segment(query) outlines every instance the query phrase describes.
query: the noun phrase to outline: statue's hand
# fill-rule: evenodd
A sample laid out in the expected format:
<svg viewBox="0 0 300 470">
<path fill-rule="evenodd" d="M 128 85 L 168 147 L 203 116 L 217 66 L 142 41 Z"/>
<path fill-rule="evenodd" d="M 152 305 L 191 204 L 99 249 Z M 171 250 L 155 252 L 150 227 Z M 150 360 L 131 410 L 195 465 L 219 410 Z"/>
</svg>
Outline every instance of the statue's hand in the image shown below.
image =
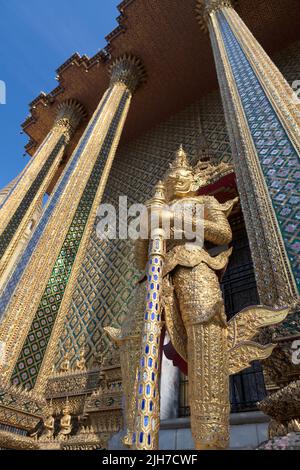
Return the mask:
<svg viewBox="0 0 300 470">
<path fill-rule="evenodd" d="M 150 238 L 154 230 L 158 228 L 164 228 L 166 232 L 166 238 L 170 238 L 170 230 L 174 224 L 174 212 L 167 206 L 163 206 L 161 207 L 157 206 L 148 208 L 147 215 L 143 214 L 142 218 L 141 229 L 145 230 L 147 229 L 148 238 Z"/>
<path fill-rule="evenodd" d="M 174 212 L 168 206 L 164 206 L 162 207 L 153 207 L 149 208 L 149 215 L 150 219 L 157 220 L 161 223 L 165 223 L 168 222 L 172 223 L 174 219 Z"/>
</svg>

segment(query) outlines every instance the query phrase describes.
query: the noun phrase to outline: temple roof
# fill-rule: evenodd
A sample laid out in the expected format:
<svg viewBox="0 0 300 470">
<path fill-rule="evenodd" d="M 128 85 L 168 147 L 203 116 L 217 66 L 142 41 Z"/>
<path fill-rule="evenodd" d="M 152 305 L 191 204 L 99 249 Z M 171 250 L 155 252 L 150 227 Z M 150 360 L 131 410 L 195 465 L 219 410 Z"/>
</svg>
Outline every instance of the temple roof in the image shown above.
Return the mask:
<svg viewBox="0 0 300 470">
<path fill-rule="evenodd" d="M 91 58 L 74 54 L 57 69 L 58 86 L 48 94 L 40 94 L 30 105 L 30 115 L 22 125 L 24 132 L 30 137 L 26 150 L 31 156 L 50 130 L 56 113 L 56 107 L 62 101 L 69 98 L 75 98 L 85 106 L 90 117 L 109 83 L 108 68 L 109 63 L 123 53 L 131 53 L 143 59 L 147 72 L 147 83 L 136 92 L 125 127 L 121 144 L 130 140 L 149 128 L 168 117 L 217 87 L 217 79 L 209 37 L 202 32 L 196 19 L 195 10 L 196 0 L 125 0 L 118 7 L 121 14 L 118 20 L 119 26 L 106 37 L 107 46 Z M 237 10 L 249 28 L 268 53 L 273 53 L 300 37 L 299 25 L 300 9 L 300 0 L 239 0 Z M 69 149 L 69 153 L 73 150 L 86 124 L 85 122 L 78 130 Z"/>
</svg>

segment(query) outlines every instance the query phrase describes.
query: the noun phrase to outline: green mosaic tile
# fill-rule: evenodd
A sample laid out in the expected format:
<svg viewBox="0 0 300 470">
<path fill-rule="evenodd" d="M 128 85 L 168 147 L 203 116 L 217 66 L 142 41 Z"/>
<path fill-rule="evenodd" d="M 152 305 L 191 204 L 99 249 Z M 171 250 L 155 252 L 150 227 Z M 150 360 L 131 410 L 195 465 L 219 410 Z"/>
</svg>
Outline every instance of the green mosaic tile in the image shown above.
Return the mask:
<svg viewBox="0 0 300 470">
<path fill-rule="evenodd" d="M 5 229 L 0 236 L 0 259 L 1 259 L 16 232 L 32 202 L 39 190 L 49 171 L 61 149 L 65 143 L 65 138 L 66 137 L 62 136 L 50 154 L 33 182 L 24 197 L 20 204 L 11 218 Z"/>
<path fill-rule="evenodd" d="M 125 105 L 128 97 L 126 91 L 122 98 L 118 109 L 115 115 L 85 189 L 79 203 L 75 214 L 66 237 L 55 264 L 29 332 L 28 336 L 18 359 L 11 379 L 13 383 L 17 385 L 21 384 L 29 389 L 34 386 L 51 334 L 63 297 L 76 256 L 97 190 L 101 177 L 104 165 L 108 155 Z M 30 355 L 30 364 L 27 362 L 28 350 Z M 34 353 L 33 346 L 38 350 L 38 353 Z"/>
</svg>

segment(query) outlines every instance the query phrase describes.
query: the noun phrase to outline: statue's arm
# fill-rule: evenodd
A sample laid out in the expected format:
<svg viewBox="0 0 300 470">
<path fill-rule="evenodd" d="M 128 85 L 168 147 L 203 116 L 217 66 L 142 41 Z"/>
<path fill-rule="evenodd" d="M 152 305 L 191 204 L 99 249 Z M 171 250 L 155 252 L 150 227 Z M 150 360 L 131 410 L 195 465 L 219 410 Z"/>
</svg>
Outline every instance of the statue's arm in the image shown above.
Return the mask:
<svg viewBox="0 0 300 470">
<path fill-rule="evenodd" d="M 204 239 L 217 245 L 225 245 L 231 243 L 232 239 L 232 231 L 230 225 L 228 221 L 228 217 L 233 207 L 238 201 L 238 199 L 235 199 L 224 204 L 220 204 L 215 198 L 209 198 L 205 204 L 204 227 Z"/>
<path fill-rule="evenodd" d="M 232 240 L 232 231 L 229 223 L 225 214 L 221 211 L 214 209 L 209 209 L 208 213 L 204 220 L 204 239 L 216 245 L 224 245 L 229 244 Z"/>
</svg>

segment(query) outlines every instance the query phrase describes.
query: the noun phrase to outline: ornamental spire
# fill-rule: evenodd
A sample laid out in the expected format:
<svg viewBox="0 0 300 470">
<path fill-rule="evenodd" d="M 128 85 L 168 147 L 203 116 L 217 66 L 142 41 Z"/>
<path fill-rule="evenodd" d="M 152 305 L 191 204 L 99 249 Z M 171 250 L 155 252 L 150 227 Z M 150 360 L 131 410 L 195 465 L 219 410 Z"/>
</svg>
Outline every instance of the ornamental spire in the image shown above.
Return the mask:
<svg viewBox="0 0 300 470">
<path fill-rule="evenodd" d="M 130 54 L 124 54 L 113 61 L 113 63 L 109 66 L 109 70 L 111 78 L 111 85 L 114 85 L 116 83 L 124 83 L 129 89 L 133 93 L 146 79 L 146 72 L 142 61 L 138 58 Z"/>
<path fill-rule="evenodd" d="M 232 8 L 237 2 L 237 0 L 196 0 L 196 17 L 200 25 L 202 30 L 206 33 L 208 31 L 207 26 L 208 21 L 211 13 L 215 12 L 225 7 Z"/>
<path fill-rule="evenodd" d="M 55 126 L 64 127 L 66 128 L 69 134 L 69 139 L 74 134 L 79 124 L 87 115 L 86 111 L 83 105 L 74 99 L 67 99 L 60 103 L 57 107 L 57 114 L 55 122 Z"/>
</svg>

